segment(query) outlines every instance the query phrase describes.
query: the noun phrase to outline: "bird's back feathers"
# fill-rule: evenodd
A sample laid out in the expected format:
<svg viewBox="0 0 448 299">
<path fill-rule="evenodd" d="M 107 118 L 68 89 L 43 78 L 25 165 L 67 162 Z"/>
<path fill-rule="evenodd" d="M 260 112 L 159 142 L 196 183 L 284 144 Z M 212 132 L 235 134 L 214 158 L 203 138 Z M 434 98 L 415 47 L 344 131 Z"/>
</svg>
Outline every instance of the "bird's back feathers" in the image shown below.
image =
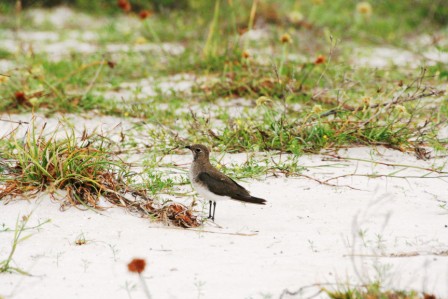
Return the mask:
<svg viewBox="0 0 448 299">
<path fill-rule="evenodd" d="M 230 178 L 215 169 L 210 170 L 212 171 L 204 171 L 198 174 L 197 178 L 197 182 L 202 185 L 215 194 L 222 196 L 227 196 L 235 200 L 249 203 L 258 204 L 265 204 L 266 200 L 259 198 L 251 196 L 247 190 L 243 187 Z"/>
</svg>

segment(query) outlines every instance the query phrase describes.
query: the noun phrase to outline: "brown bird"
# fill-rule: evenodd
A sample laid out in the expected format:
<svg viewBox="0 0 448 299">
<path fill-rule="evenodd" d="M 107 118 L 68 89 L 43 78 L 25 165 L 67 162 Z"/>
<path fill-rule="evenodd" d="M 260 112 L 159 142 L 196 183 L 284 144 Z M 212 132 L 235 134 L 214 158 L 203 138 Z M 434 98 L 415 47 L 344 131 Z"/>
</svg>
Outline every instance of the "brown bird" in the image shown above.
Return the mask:
<svg viewBox="0 0 448 299">
<path fill-rule="evenodd" d="M 209 160 L 209 150 L 206 146 L 199 144 L 185 146 L 193 152 L 194 159 L 191 165 L 189 174 L 190 180 L 194 188 L 204 199 L 209 201 L 209 214 L 208 218 L 214 220 L 215 216 L 216 202 L 220 200 L 231 199 L 247 203 L 260 204 L 264 205 L 267 200 L 251 196 L 246 189 L 224 174 L 222 173 L 212 166 Z M 212 202 L 213 204 L 213 214 L 212 211 Z"/>
</svg>

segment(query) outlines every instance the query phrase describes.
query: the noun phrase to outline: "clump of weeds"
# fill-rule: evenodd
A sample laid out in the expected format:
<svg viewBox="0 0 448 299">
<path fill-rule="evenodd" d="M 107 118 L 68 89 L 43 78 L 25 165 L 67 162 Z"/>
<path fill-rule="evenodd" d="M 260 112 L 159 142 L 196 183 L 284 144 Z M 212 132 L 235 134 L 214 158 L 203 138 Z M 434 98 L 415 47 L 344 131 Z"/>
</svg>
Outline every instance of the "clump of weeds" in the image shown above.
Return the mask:
<svg viewBox="0 0 448 299">
<path fill-rule="evenodd" d="M 180 204 L 170 202 L 163 204 L 159 204 L 149 197 L 145 189 L 135 187 L 130 166 L 123 162 L 109 150 L 105 138 L 97 135 L 89 135 L 85 131 L 79 139 L 73 129 L 66 131 L 63 137 L 56 135 L 57 130 L 49 135 L 45 132 L 45 125 L 38 131 L 32 123 L 23 139 L 19 139 L 14 135 L 2 143 L 3 164 L 6 169 L 4 174 L 0 176 L 0 200 L 5 199 L 10 200 L 16 196 L 31 197 L 46 190 L 54 199 L 62 200 L 62 208 L 73 206 L 89 209 L 101 210 L 105 209 L 99 203 L 101 197 L 113 205 L 123 207 L 141 215 L 168 222 L 182 227 L 194 227 L 200 225 L 190 208 Z M 58 191 L 65 191 L 63 198 L 59 198 Z"/>
<path fill-rule="evenodd" d="M 436 296 L 431 294 L 422 293 L 412 290 L 401 290 L 383 289 L 380 283 L 371 283 L 363 286 L 345 287 L 334 290 L 324 289 L 324 292 L 332 299 L 362 299 L 366 298 L 379 299 L 436 299 Z"/>
</svg>

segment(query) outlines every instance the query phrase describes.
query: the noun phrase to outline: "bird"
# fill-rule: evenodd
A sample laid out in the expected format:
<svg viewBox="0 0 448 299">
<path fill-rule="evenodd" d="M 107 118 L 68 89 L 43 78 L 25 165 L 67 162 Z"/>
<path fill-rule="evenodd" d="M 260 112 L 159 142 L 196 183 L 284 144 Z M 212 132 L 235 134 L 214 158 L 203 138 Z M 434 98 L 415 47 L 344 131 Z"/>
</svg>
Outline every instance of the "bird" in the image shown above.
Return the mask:
<svg viewBox="0 0 448 299">
<path fill-rule="evenodd" d="M 199 195 L 209 202 L 209 214 L 208 218 L 214 221 L 215 218 L 216 202 L 221 200 L 230 199 L 246 203 L 265 205 L 267 201 L 264 199 L 251 196 L 247 190 L 232 179 L 219 171 L 210 163 L 209 156 L 210 152 L 208 148 L 201 144 L 194 144 L 184 147 L 191 151 L 193 155 L 193 161 L 190 168 L 189 177 L 192 185 Z M 213 205 L 213 214 L 212 211 L 212 203 Z"/>
</svg>

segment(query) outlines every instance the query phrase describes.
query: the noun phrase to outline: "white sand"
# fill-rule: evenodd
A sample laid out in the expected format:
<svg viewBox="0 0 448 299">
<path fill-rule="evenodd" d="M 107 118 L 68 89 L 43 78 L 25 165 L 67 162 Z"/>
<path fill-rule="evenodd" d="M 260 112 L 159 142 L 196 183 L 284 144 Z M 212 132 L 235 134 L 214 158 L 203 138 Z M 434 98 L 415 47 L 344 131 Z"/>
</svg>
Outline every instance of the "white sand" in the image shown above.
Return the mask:
<svg viewBox="0 0 448 299">
<path fill-rule="evenodd" d="M 132 101 L 132 99 L 148 99 L 148 97 L 155 96 L 160 93 L 163 94 L 174 94 L 178 93 L 191 94 L 191 90 L 193 86 L 203 82 L 207 79 L 203 77 L 199 77 L 185 73 L 186 74 L 178 74 L 171 76 L 163 77 L 156 79 L 151 77 L 139 80 L 135 82 L 125 82 L 120 84 L 117 90 L 111 90 L 103 92 L 98 92 L 98 94 L 102 94 L 105 98 L 121 102 L 124 99 Z M 104 88 L 108 88 L 108 86 L 104 86 Z"/>
<path fill-rule="evenodd" d="M 73 209 L 60 213 L 58 204 L 44 195 L 38 200 L 18 200 L 1 207 L 0 223 L 12 229 L 17 217 L 33 211 L 29 226 L 50 218 L 52 223 L 46 224 L 29 239 L 20 244 L 14 257 L 14 264 L 31 273 L 31 277 L 14 274 L 1 275 L 0 295 L 9 298 L 127 298 L 125 284 L 131 285 L 133 298 L 144 298 L 136 275 L 127 272 L 126 264 L 134 257 L 145 258 L 149 265 L 144 275 L 154 298 L 277 298 L 284 288 L 295 289 L 305 284 L 335 282 L 364 282 L 380 275 L 388 286 L 398 288 L 413 288 L 448 297 L 448 256 L 433 255 L 448 248 L 448 211 L 440 207 L 447 202 L 448 178 L 423 178 L 413 179 L 352 177 L 331 181 L 340 185 L 347 185 L 364 191 L 323 185 L 306 178 L 269 177 L 258 181 L 253 180 L 242 182 L 254 195 L 266 198 L 270 202 L 265 206 L 242 205 L 236 202 L 218 203 L 216 221 L 222 228 L 207 224 L 196 231 L 168 228 L 128 214 L 118 208 L 98 213 Z M 324 156 L 302 156 L 298 162 L 309 169 L 303 174 L 320 179 L 333 177 L 343 174 L 391 174 L 403 168 L 356 161 L 323 161 Z M 443 164 L 445 160 L 420 161 L 411 156 L 390 150 L 379 149 L 380 154 L 369 148 L 356 148 L 340 152 L 341 156 L 426 167 Z M 0 260 L 7 256 L 13 233 L 2 232 L 0 236 Z M 225 155 L 222 163 L 243 163 L 246 155 Z M 405 169 L 394 175 L 421 176 L 428 172 L 416 169 Z M 164 159 L 182 163 L 190 161 L 190 155 L 170 156 Z M 80 246 L 73 243 L 83 234 L 88 241 Z M 405 257 L 385 257 L 392 254 L 416 255 Z M 188 201 L 192 199 L 184 197 L 177 200 Z M 352 253 L 365 256 L 349 257 Z M 357 276 L 353 266 L 362 274 Z M 357 234 L 364 231 L 362 238 Z"/>
<path fill-rule="evenodd" d="M 408 50 L 390 47 L 385 47 L 365 48 L 359 47 L 355 48 L 354 57 L 351 63 L 355 66 L 359 66 L 377 68 L 389 68 L 394 66 L 414 68 L 418 68 L 424 66 L 431 66 L 440 63 L 448 63 L 448 53 L 439 50 L 432 46 L 428 46 L 418 52 L 412 52 Z"/>
</svg>

